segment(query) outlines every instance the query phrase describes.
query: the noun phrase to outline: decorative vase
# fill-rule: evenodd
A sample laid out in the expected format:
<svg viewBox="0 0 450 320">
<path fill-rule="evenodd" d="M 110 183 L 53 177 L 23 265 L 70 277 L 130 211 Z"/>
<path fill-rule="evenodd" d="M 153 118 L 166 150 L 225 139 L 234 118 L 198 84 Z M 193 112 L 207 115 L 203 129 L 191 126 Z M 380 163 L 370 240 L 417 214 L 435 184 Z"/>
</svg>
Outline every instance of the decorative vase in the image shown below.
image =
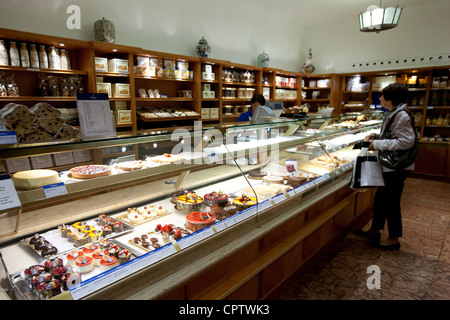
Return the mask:
<svg viewBox="0 0 450 320">
<path fill-rule="evenodd" d="M 266 67 L 268 66 L 270 61 L 270 57 L 267 53 L 263 52 L 264 53 L 259 54 L 257 58 L 257 66 L 262 67 Z"/>
<path fill-rule="evenodd" d="M 95 20 L 94 27 L 94 36 L 96 41 L 102 42 L 115 43 L 115 27 L 113 23 L 111 21 L 107 20 L 103 17 L 103 18 L 96 21 Z"/>
<path fill-rule="evenodd" d="M 199 40 L 197 47 L 196 45 L 196 53 L 198 57 L 200 57 L 207 58 L 209 55 L 211 51 L 211 47 L 208 44 L 207 40 L 203 37 Z"/>
<path fill-rule="evenodd" d="M 311 64 L 310 64 L 306 66 L 305 67 L 304 69 L 306 73 L 311 74 L 313 71 L 314 73 L 315 67 Z"/>
</svg>

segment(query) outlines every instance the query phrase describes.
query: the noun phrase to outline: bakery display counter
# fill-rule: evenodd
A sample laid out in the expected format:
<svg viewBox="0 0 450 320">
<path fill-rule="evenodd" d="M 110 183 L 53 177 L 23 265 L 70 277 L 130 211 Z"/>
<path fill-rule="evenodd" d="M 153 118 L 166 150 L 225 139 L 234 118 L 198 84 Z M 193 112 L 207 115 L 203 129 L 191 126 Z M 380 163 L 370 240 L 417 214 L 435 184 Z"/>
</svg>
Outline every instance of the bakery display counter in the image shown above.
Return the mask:
<svg viewBox="0 0 450 320">
<path fill-rule="evenodd" d="M 70 197 L 65 201 L 29 200 L 30 206 L 22 215 L 19 227 L 11 234 L 1 236 L 2 246 L 0 251 L 10 276 L 12 292 L 17 291 L 15 299 L 32 299 L 63 298 L 84 299 L 113 296 L 113 287 L 126 283 L 129 298 L 133 296 L 131 282 L 136 281 L 139 274 L 153 273 L 156 279 L 150 283 L 160 289 L 152 291 L 151 298 L 160 298 L 170 293 L 166 290 L 176 290 L 221 259 L 217 256 L 202 268 L 185 272 L 185 277 L 177 278 L 186 265 L 175 263 L 179 267 L 173 268 L 173 263 L 179 259 L 190 259 L 189 255 L 214 255 L 218 244 L 225 246 L 234 236 L 243 237 L 242 228 L 250 227 L 249 233 L 269 232 L 272 218 L 284 216 L 284 207 L 295 213 L 294 201 L 310 205 L 319 201 L 324 190 L 334 193 L 347 185 L 353 159 L 359 151 L 352 149 L 352 145 L 378 126 L 373 124 L 353 130 L 305 133 L 298 121 L 289 123 L 225 128 L 226 135 L 222 140 L 218 139 L 220 130 L 203 132 L 200 151 L 194 152 L 170 153 L 177 160 L 168 164 L 143 167 L 131 171 L 120 169 L 127 161 L 111 167 L 112 174 L 80 182 L 70 181 L 72 172 L 62 172 L 59 176 L 70 191 L 72 185 L 89 186 L 96 192 L 80 198 Z M 67 269 L 64 278 L 45 265 L 71 265 L 72 269 Z M 28 277 L 25 271 L 34 266 L 45 275 L 38 278 Z M 164 154 L 133 162 L 133 165 L 164 159 L 170 154 Z M 95 251 L 102 250 L 109 252 L 97 261 L 92 257 Z M 315 151 L 301 150 L 307 143 L 319 143 Z M 159 277 L 169 270 L 177 275 L 175 279 Z M 45 248 L 37 248 L 33 239 L 40 239 L 39 245 Z M 250 239 L 235 239 L 248 245 Z M 45 191 L 40 190 L 23 191 L 30 194 Z M 348 206 L 346 201 L 335 208 L 339 208 Z M 120 252 L 130 259 L 122 259 Z M 136 286 L 145 291 L 148 297 L 149 290 Z M 337 141 L 340 136 L 348 139 Z M 106 238 L 108 245 L 102 246 Z M 121 228 L 115 231 L 117 223 Z M 103 219 L 111 220 L 107 224 Z M 160 291 L 164 283 L 166 288 Z"/>
</svg>

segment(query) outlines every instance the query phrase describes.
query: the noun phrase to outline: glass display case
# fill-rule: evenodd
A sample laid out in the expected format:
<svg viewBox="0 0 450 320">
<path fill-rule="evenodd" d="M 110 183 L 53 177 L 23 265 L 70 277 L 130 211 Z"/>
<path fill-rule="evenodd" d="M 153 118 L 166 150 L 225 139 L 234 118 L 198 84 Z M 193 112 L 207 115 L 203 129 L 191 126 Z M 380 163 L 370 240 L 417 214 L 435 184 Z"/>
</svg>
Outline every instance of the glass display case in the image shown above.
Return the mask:
<svg viewBox="0 0 450 320">
<path fill-rule="evenodd" d="M 66 297 L 81 299 L 114 283 L 201 243 L 213 243 L 220 234 L 230 233 L 244 221 L 264 216 L 266 211 L 277 204 L 290 202 L 295 195 L 313 193 L 323 185 L 332 184 L 340 177 L 350 175 L 353 160 L 359 151 L 352 146 L 372 132 L 378 132 L 381 121 L 367 114 L 365 118 L 351 114 L 343 118 L 334 117 L 296 120 L 283 120 L 257 125 L 243 124 L 204 125 L 197 121 L 193 127 L 164 129 L 160 131 L 119 135 L 113 138 L 39 144 L 20 144 L 0 147 L 4 180 L 15 186 L 7 195 L 16 194 L 20 204 L 9 208 L 5 205 L 0 213 L 0 250 L 5 267 L 2 273 L 2 299 L 25 299 L 30 300 Z M 30 172 L 21 177 L 23 171 Z"/>
</svg>

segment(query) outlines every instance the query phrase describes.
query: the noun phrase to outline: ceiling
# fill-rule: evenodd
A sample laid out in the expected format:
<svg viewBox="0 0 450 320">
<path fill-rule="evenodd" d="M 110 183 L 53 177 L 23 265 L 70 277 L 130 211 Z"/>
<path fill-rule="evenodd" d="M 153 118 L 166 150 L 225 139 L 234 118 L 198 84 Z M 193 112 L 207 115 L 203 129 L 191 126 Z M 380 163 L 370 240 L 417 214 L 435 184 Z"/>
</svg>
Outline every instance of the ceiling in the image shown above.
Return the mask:
<svg viewBox="0 0 450 320">
<path fill-rule="evenodd" d="M 373 5 L 380 5 L 380 0 L 287 0 L 235 0 L 243 5 L 268 12 L 272 15 L 277 15 L 282 19 L 289 21 L 294 21 L 302 26 L 308 26 L 315 25 L 336 21 L 343 20 L 347 18 L 356 18 L 359 13 L 366 11 L 368 6 Z M 394 7 L 398 5 L 404 8 L 403 14 L 407 12 L 407 8 L 419 5 L 428 4 L 434 2 L 449 1 L 447 0 L 382 0 L 381 7 Z"/>
</svg>

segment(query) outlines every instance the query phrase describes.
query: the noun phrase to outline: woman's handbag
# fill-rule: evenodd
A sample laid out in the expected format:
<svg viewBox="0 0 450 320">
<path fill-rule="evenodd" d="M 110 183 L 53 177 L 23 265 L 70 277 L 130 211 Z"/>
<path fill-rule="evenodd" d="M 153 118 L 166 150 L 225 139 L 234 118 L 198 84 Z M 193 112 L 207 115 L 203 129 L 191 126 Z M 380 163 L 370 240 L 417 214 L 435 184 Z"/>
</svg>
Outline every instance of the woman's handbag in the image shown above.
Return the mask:
<svg viewBox="0 0 450 320">
<path fill-rule="evenodd" d="M 367 148 L 362 148 L 355 161 L 353 172 L 352 181 L 351 179 L 350 187 L 354 189 L 365 188 L 371 188 L 380 186 L 384 186 L 384 182 L 382 168 L 378 160 L 378 151 L 369 152 Z"/>
<path fill-rule="evenodd" d="M 413 164 L 416 159 L 418 155 L 419 141 L 417 133 L 413 126 L 413 130 L 415 134 L 415 141 L 413 147 L 409 149 L 405 150 L 392 150 L 380 151 L 379 156 L 379 161 L 381 165 L 385 167 L 390 169 L 397 170 L 403 169 Z M 397 114 L 395 114 L 390 120 L 380 138 L 381 139 L 392 139 L 392 133 L 389 129 L 394 119 Z M 414 125 L 414 119 L 410 113 L 406 110 L 402 110 L 398 112 L 404 111 L 407 112 L 411 119 L 411 124 Z"/>
</svg>

